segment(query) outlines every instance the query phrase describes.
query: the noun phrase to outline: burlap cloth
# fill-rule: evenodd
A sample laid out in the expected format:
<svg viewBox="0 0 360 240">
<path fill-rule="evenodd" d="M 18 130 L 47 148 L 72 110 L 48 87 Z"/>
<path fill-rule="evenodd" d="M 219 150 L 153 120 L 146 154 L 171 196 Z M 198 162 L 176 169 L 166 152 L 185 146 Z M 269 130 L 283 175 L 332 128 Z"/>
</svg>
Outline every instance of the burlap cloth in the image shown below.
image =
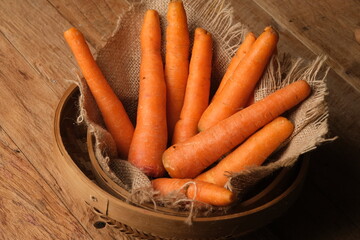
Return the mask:
<svg viewBox="0 0 360 240">
<path fill-rule="evenodd" d="M 278 48 L 278 55 L 273 57 L 255 92 L 255 100 L 260 99 L 289 83 L 299 79 L 306 79 L 312 88 L 312 95 L 294 110 L 285 114 L 296 126 L 295 131 L 287 142 L 260 167 L 252 167 L 240 173 L 229 173 L 230 179 L 227 185 L 228 188 L 240 194 L 259 180 L 280 168 L 294 165 L 300 155 L 313 149 L 323 142 L 327 140 L 328 125 L 327 121 L 328 111 L 324 98 L 327 93 L 325 78 L 328 70 L 323 67 L 324 57 L 319 57 L 311 61 L 294 58 L 283 53 Z M 97 62 L 111 86 L 123 103 L 131 119 L 135 125 L 139 77 L 140 49 L 139 35 L 144 12 L 148 9 L 156 9 L 161 17 L 162 29 L 166 28 L 166 14 L 168 1 L 143 0 L 145 1 L 129 2 L 128 8 L 120 15 L 117 28 L 104 47 L 97 52 Z M 233 8 L 224 0 L 199 0 L 195 1 L 183 0 L 187 14 L 190 33 L 192 37 L 196 27 L 201 27 L 212 33 L 214 45 L 212 80 L 212 93 L 215 91 L 222 77 L 231 58 L 248 30 L 244 24 L 233 22 Z M 110 135 L 105 129 L 101 116 L 92 96 L 85 82 L 80 78 L 79 84 L 81 91 L 79 120 L 85 122 L 96 137 L 95 152 L 100 165 L 112 180 L 131 193 L 137 192 L 141 189 L 150 189 L 150 180 L 142 173 L 125 160 L 117 159 L 115 145 Z"/>
</svg>

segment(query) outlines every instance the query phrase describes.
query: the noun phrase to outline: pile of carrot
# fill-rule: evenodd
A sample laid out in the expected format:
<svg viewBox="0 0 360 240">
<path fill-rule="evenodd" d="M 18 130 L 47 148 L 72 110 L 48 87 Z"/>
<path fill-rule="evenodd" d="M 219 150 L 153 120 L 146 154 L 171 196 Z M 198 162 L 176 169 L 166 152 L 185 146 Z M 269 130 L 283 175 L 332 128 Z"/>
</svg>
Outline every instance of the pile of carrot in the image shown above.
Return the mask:
<svg viewBox="0 0 360 240">
<path fill-rule="evenodd" d="M 140 169 L 152 179 L 153 188 L 163 195 L 178 192 L 184 194 L 190 199 L 218 206 L 226 206 L 235 202 L 236 198 L 235 194 L 224 187 L 230 172 L 239 172 L 253 166 L 260 166 L 292 134 L 294 126 L 290 121 L 281 115 L 299 104 L 311 94 L 311 88 L 305 80 L 298 80 L 278 90 L 259 101 L 254 101 L 254 90 L 275 51 L 279 37 L 277 32 L 272 27 L 268 27 L 258 36 L 251 32 L 246 35 L 228 66 L 217 91 L 210 101 L 210 90 L 213 50 L 212 35 L 204 29 L 196 28 L 194 32 L 194 43 L 190 44 L 190 33 L 188 29 L 186 12 L 182 1 L 176 0 L 168 3 L 165 54 L 165 63 L 161 55 L 161 42 L 162 32 L 159 13 L 155 10 L 148 10 L 144 16 L 140 35 L 141 55 L 139 82 L 139 90 L 136 127 L 132 125 L 122 104 L 113 91 L 97 65 L 82 34 L 74 28 L 67 30 L 64 36 L 72 51 L 101 112 L 107 129 L 115 140 L 119 155 Z"/>
</svg>

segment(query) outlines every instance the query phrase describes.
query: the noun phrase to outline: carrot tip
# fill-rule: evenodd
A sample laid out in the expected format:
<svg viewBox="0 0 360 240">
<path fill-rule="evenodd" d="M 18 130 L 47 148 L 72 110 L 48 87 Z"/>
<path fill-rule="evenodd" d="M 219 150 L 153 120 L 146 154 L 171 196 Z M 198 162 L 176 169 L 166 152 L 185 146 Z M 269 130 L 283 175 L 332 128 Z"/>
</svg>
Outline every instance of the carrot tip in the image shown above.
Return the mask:
<svg viewBox="0 0 360 240">
<path fill-rule="evenodd" d="M 170 0 L 170 3 L 175 3 L 179 2 L 182 3 L 182 0 Z"/>
<path fill-rule="evenodd" d="M 274 34 L 278 35 L 277 31 L 271 26 L 267 26 L 266 28 L 265 26 L 264 32 L 270 32 Z"/>
<path fill-rule="evenodd" d="M 205 29 L 198 27 L 195 29 L 195 33 L 198 34 L 209 34 L 208 31 L 205 30 Z"/>
<path fill-rule="evenodd" d="M 150 10 L 147 10 L 145 14 L 148 15 L 153 15 L 158 16 L 159 15 L 157 11 L 153 9 L 148 9 Z"/>
</svg>

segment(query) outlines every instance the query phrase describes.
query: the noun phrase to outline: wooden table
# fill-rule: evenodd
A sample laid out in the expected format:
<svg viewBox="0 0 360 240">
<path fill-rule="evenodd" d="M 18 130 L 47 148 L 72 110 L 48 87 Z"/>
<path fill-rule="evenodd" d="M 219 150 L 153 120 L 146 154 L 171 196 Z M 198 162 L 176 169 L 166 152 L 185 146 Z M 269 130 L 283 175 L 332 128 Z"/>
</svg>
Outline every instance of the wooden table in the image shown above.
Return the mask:
<svg viewBox="0 0 360 240">
<path fill-rule="evenodd" d="M 73 25 L 82 31 L 91 45 L 93 52 L 102 47 L 116 26 L 118 14 L 125 5 L 120 1 L 110 0 L 91 1 L 83 0 L 74 1 L 64 0 L 1 0 L 0 5 L 0 207 L 0 239 L 122 239 L 119 234 L 109 228 L 97 229 L 93 226 L 91 220 L 95 217 L 85 205 L 80 202 L 76 195 L 70 193 L 71 185 L 62 176 L 62 169 L 53 155 L 54 140 L 53 125 L 55 110 L 61 96 L 70 84 L 68 80 L 75 78 L 74 70 L 77 66 L 61 34 Z M 355 0 L 329 0 L 323 1 L 301 0 L 288 1 L 282 0 L 233 0 L 235 19 L 246 24 L 256 33 L 260 33 L 265 26 L 271 24 L 280 31 L 280 48 L 296 56 L 311 58 L 322 53 L 328 56 L 327 62 L 332 69 L 328 75 L 330 119 L 331 134 L 339 136 L 338 140 L 320 147 L 314 152 L 308 177 L 302 194 L 297 202 L 286 215 L 268 226 L 244 238 L 251 239 L 360 239 L 360 147 L 360 44 L 355 41 L 354 30 L 360 27 L 360 2 Z"/>
</svg>

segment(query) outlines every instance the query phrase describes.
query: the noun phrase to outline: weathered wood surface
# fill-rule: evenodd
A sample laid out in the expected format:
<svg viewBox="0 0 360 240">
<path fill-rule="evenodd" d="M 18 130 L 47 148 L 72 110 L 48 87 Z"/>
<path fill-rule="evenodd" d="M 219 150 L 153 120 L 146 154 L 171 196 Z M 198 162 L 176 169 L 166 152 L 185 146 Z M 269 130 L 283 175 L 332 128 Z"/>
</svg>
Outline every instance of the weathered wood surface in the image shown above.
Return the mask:
<svg viewBox="0 0 360 240">
<path fill-rule="evenodd" d="M 0 138 L 1 156 L 2 160 L 0 164 L 0 222 L 1 226 L 0 239 L 88 239 L 92 237 L 81 225 L 78 220 L 61 201 L 28 160 L 18 147 L 0 127 Z"/>
<path fill-rule="evenodd" d="M 60 97 L 70 84 L 68 80 L 76 78 L 76 64 L 62 37 L 62 32 L 71 26 L 79 28 L 87 38 L 94 53 L 104 44 L 113 31 L 117 23 L 117 17 L 127 5 L 123 2 L 112 0 L 91 1 L 45 0 L 18 0 L 12 1 L 0 0 L 0 7 L 0 194 L 0 239 L 124 239 L 111 228 L 95 229 L 92 224 L 95 217 L 84 203 L 71 193 L 71 185 L 62 176 L 62 165 L 53 154 L 54 141 L 53 130 L 54 113 Z M 356 171 L 360 171 L 360 165 L 354 160 L 360 158 L 359 152 L 356 148 L 360 142 L 359 133 L 360 125 L 359 62 L 360 45 L 353 41 L 352 29 L 359 26 L 359 2 L 354 0 L 344 1 L 337 0 L 319 1 L 282 1 L 232 0 L 236 19 L 245 23 L 256 33 L 260 33 L 265 26 L 271 24 L 278 28 L 281 40 L 279 48 L 296 56 L 312 58 L 317 54 L 325 54 L 329 56 L 328 64 L 333 68 L 329 75 L 329 93 L 331 130 L 341 137 L 341 141 L 334 142 L 316 152 L 316 158 L 322 159 L 314 164 L 309 179 L 310 184 L 306 185 L 302 196 L 289 214 L 273 224 L 245 238 L 248 239 L 321 239 L 322 235 L 320 231 L 327 230 L 323 239 L 358 239 L 360 231 L 360 207 L 352 196 L 352 187 L 343 188 L 341 184 L 356 186 L 360 181 Z M 318 213 L 314 207 L 332 206 L 335 210 L 330 211 L 325 219 L 321 214 L 326 211 L 320 208 Z M 336 173 L 341 166 L 340 176 L 335 177 L 326 173 Z M 293 225 L 294 219 L 303 219 L 295 221 L 299 229 Z M 313 227 L 322 223 L 320 230 Z M 338 218 L 337 222 L 332 222 L 330 218 Z M 342 155 L 341 151 L 348 151 L 347 155 Z M 318 167 L 323 170 L 318 176 Z M 307 206 L 308 211 L 299 211 Z M 326 229 L 326 224 L 330 224 L 331 228 Z M 298 231 L 304 226 L 306 231 Z"/>
</svg>

